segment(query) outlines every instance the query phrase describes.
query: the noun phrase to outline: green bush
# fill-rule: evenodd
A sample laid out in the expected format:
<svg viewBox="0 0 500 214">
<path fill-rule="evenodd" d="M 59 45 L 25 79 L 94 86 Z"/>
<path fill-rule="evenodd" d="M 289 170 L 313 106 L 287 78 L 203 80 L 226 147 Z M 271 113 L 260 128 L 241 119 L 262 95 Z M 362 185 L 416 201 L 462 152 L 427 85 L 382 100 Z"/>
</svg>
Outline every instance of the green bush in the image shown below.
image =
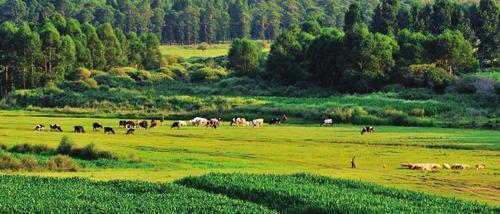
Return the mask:
<svg viewBox="0 0 500 214">
<path fill-rule="evenodd" d="M 59 154 L 71 154 L 69 153 L 73 150 L 74 144 L 74 143 L 69 137 L 65 136 L 63 136 L 60 142 L 60 143 L 56 149 L 56 153 Z"/>
<path fill-rule="evenodd" d="M 409 113 L 409 115 L 417 117 L 424 117 L 425 115 L 425 109 L 421 108 L 416 108 L 412 109 Z"/>
<path fill-rule="evenodd" d="M 227 76 L 227 72 L 222 68 L 217 68 L 203 67 L 197 69 L 192 72 L 191 73 L 191 81 L 196 82 L 200 82 L 208 80 L 216 80 L 224 77 Z"/>
<path fill-rule="evenodd" d="M 38 144 L 34 145 L 28 144 L 24 143 L 26 144 L 17 144 L 13 146 L 9 149 L 9 152 L 18 153 L 30 153 L 46 155 L 50 155 L 55 153 L 55 150 L 51 148 L 44 144 Z"/>
<path fill-rule="evenodd" d="M 80 80 L 85 81 L 89 79 L 91 77 L 92 73 L 89 69 L 81 67 L 74 70 L 74 71 L 69 73 L 69 75 L 67 75 L 66 79 L 76 81 Z"/>
</svg>

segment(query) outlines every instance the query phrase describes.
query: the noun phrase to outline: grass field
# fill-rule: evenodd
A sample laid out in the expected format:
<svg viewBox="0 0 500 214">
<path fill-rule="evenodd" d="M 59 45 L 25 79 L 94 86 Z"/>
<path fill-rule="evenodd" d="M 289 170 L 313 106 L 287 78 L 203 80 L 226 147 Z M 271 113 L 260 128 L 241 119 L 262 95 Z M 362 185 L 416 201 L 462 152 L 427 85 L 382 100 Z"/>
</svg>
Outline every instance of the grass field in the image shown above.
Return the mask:
<svg viewBox="0 0 500 214">
<path fill-rule="evenodd" d="M 209 45 L 207 49 L 203 51 L 198 49 L 197 50 L 197 45 L 164 45 L 160 46 L 160 50 L 163 55 L 173 55 L 182 57 L 188 59 L 192 57 L 203 57 L 201 58 L 210 57 L 215 57 L 227 55 L 231 45 L 230 43 L 224 43 L 222 44 L 213 44 Z M 262 50 L 265 52 L 269 52 L 271 48 L 267 47 Z"/>
<path fill-rule="evenodd" d="M 111 151 L 121 157 L 127 157 L 131 154 L 137 155 L 144 164 L 140 167 L 96 168 L 89 167 L 77 172 L 44 172 L 23 174 L 65 177 L 79 176 L 99 180 L 127 179 L 157 182 L 169 182 L 188 176 L 197 176 L 212 172 L 233 172 L 281 174 L 308 173 L 380 184 L 386 186 L 407 189 L 499 205 L 500 195 L 498 179 L 500 174 L 500 135 L 498 131 L 383 126 L 377 126 L 375 133 L 361 136 L 359 126 L 342 125 L 330 127 L 320 127 L 316 125 L 300 125 L 266 126 L 262 128 L 244 128 L 230 127 L 226 123 L 218 130 L 192 127 L 175 130 L 170 130 L 168 121 L 165 126 L 152 130 L 138 130 L 135 136 L 124 136 L 125 130 L 117 127 L 119 119 L 107 119 L 35 116 L 28 112 L 18 112 L 0 111 L 0 142 L 9 146 L 22 143 L 37 144 L 45 144 L 55 148 L 63 136 L 68 136 L 81 146 L 93 143 L 101 150 Z M 483 163 L 487 165 L 487 170 L 445 171 L 427 173 L 400 168 L 400 163 L 462 163 L 472 165 Z M 59 123 L 62 127 L 65 133 L 33 132 L 34 125 L 39 123 L 46 124 Z M 98 122 L 106 126 L 114 127 L 118 134 L 113 136 L 91 131 L 92 122 Z M 84 134 L 71 133 L 74 125 L 83 125 L 88 131 Z M 350 159 L 356 155 L 358 169 L 350 169 Z M 383 169 L 383 164 L 387 165 L 387 169 Z"/>
<path fill-rule="evenodd" d="M 197 46 L 193 46 L 171 45 L 162 45 L 160 48 L 162 55 L 172 55 L 179 56 L 184 58 L 199 57 L 215 57 L 220 56 L 227 55 L 230 45 L 231 44 L 214 44 L 209 46 L 206 50 L 202 51 L 197 49 Z"/>
</svg>

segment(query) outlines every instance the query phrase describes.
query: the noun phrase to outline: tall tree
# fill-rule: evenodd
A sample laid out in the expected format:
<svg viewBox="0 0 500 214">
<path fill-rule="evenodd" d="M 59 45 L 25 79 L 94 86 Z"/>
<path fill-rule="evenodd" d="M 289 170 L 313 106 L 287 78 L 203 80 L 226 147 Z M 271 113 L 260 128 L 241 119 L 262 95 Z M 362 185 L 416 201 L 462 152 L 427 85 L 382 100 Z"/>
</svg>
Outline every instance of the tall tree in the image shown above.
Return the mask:
<svg viewBox="0 0 500 214">
<path fill-rule="evenodd" d="M 452 14 L 454 10 L 455 4 L 450 0 L 437 0 L 433 6 L 432 8 L 431 21 L 432 19 L 431 29 L 433 33 L 438 34 L 442 32 L 443 30 L 451 28 Z"/>
<path fill-rule="evenodd" d="M 487 61 L 484 66 L 500 66 L 500 50 L 499 46 L 500 42 L 500 8 L 494 0 L 481 0 L 479 6 L 475 11 L 475 18 L 474 25 L 476 30 L 475 30 L 480 41 L 479 50 L 479 56 Z"/>
<path fill-rule="evenodd" d="M 336 29 L 327 28 L 316 38 L 311 43 L 307 49 L 305 59 L 307 72 L 312 75 L 311 80 L 319 85 L 331 87 L 339 84 L 342 77 L 341 71 L 337 65 L 337 61 L 342 54 L 342 43 L 344 35 L 343 33 Z"/>
<path fill-rule="evenodd" d="M 399 0 L 383 0 L 381 4 L 376 8 L 375 14 L 372 21 L 371 29 L 373 32 L 377 32 L 385 34 L 393 33 L 397 29 L 398 17 L 400 7 Z"/>
<path fill-rule="evenodd" d="M 250 35 L 250 16 L 248 7 L 247 2 L 246 0 L 235 0 L 234 3 L 230 4 L 229 11 L 229 12 L 231 19 L 231 29 L 230 27 L 231 38 L 240 38 L 249 37 Z"/>
<path fill-rule="evenodd" d="M 229 51 L 228 56 L 229 61 L 232 68 L 236 70 L 237 74 L 241 76 L 255 76 L 259 75 L 262 52 L 261 47 L 254 41 L 244 38 L 242 39 L 238 39 L 234 40 Z"/>
<path fill-rule="evenodd" d="M 104 23 L 106 24 L 101 24 L 97 29 L 97 36 L 98 34 L 100 40 L 104 46 L 104 57 L 106 61 L 107 65 L 107 69 L 113 66 L 118 66 L 123 65 L 122 57 L 123 51 L 120 43 L 116 36 L 112 27 L 110 23 Z"/>
<path fill-rule="evenodd" d="M 104 56 L 105 51 L 104 50 L 104 46 L 98 36 L 95 28 L 91 25 L 87 23 L 86 23 L 82 25 L 82 30 L 86 37 L 86 45 L 90 52 L 91 58 L 92 59 L 91 63 L 87 64 L 89 67 L 97 69 L 104 69 L 106 65 L 106 60 Z"/>
<path fill-rule="evenodd" d="M 14 22 L 18 24 L 23 22 L 25 17 L 28 16 L 28 9 L 26 3 L 20 0 L 8 0 L 4 3 L 0 5 L 0 22 L 9 21 L 9 20 Z"/>
<path fill-rule="evenodd" d="M 357 23 L 346 34 L 343 45 L 343 54 L 339 61 L 342 70 L 344 70 L 343 77 L 349 88 L 345 88 L 345 90 L 352 90 L 360 92 L 372 91 L 381 87 L 383 83 L 387 80 L 389 73 L 395 65 L 395 63 L 393 55 L 397 52 L 399 48 L 396 41 L 392 38 L 381 34 L 373 34 L 369 32 L 367 26 L 363 24 Z"/>
<path fill-rule="evenodd" d="M 478 61 L 474 55 L 474 51 L 472 46 L 463 36 L 461 32 L 455 31 L 445 30 L 444 32 L 437 36 L 435 43 L 432 47 L 435 47 L 435 57 L 438 62 L 438 64 L 449 72 L 450 74 L 459 72 L 463 73 L 472 71 L 478 65 Z"/>
<path fill-rule="evenodd" d="M 344 20 L 345 20 L 344 30 L 345 32 L 350 30 L 353 26 L 354 24 L 363 22 L 363 18 L 360 6 L 358 2 L 354 2 L 349 6 L 349 10 L 346 12 Z"/>
<path fill-rule="evenodd" d="M 145 49 L 142 53 L 142 66 L 146 69 L 159 69 L 160 65 L 161 54 L 159 48 L 160 43 L 158 38 L 155 34 L 149 33 L 144 35 L 143 35 L 141 39 L 143 44 L 145 45 Z"/>
</svg>

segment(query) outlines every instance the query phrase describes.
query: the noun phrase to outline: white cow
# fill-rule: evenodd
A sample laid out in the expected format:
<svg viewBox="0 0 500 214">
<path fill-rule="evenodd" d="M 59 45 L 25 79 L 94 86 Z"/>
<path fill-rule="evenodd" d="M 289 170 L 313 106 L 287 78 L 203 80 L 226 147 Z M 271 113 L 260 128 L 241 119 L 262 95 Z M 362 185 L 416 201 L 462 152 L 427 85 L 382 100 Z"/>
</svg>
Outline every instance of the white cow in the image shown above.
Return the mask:
<svg viewBox="0 0 500 214">
<path fill-rule="evenodd" d="M 324 119 L 322 123 L 320 125 L 322 126 L 333 125 L 333 119 Z"/>
<path fill-rule="evenodd" d="M 194 119 L 190 121 L 191 125 L 196 126 L 206 126 L 208 122 L 208 120 L 206 118 L 196 117 Z"/>
<path fill-rule="evenodd" d="M 253 121 L 252 119 L 252 124 L 255 129 L 255 127 L 259 127 L 263 126 L 264 122 L 264 119 L 254 119 Z"/>
</svg>

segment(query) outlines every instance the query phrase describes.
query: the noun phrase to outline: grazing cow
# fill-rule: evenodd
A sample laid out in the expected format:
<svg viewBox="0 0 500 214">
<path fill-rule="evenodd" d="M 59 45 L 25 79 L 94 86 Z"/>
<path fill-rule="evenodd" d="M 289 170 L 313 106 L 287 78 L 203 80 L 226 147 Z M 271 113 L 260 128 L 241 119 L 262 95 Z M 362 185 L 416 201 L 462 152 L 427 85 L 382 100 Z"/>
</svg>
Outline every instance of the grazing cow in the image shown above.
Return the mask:
<svg viewBox="0 0 500 214">
<path fill-rule="evenodd" d="M 122 128 L 126 128 L 127 124 L 127 121 L 122 120 L 120 121 L 119 122 L 119 127 Z"/>
<path fill-rule="evenodd" d="M 174 128 L 180 129 L 180 127 L 184 127 L 187 126 L 187 122 L 183 121 L 177 121 L 173 122 L 173 123 L 171 127 L 171 129 Z"/>
<path fill-rule="evenodd" d="M 172 123 L 171 128 L 171 129 L 174 128 L 180 129 L 181 126 L 180 121 L 176 121 Z"/>
<path fill-rule="evenodd" d="M 102 130 L 103 126 L 96 122 L 94 123 L 93 124 L 93 130 L 95 131 L 100 128 L 101 128 Z"/>
<path fill-rule="evenodd" d="M 476 170 L 485 169 L 486 165 L 484 164 L 477 164 L 476 166 Z"/>
<path fill-rule="evenodd" d="M 242 126 L 251 126 L 251 122 L 250 121 L 246 121 Z"/>
<path fill-rule="evenodd" d="M 361 136 L 362 135 L 366 132 L 369 133 L 373 133 L 374 132 L 374 128 L 370 126 L 366 126 L 368 127 L 363 128 L 361 132 Z"/>
<path fill-rule="evenodd" d="M 232 118 L 232 120 L 230 124 L 231 125 L 241 126 L 245 126 L 247 121 L 246 120 L 245 118 L 241 118 L 237 117 L 238 118 Z"/>
<path fill-rule="evenodd" d="M 135 129 L 129 128 L 127 132 L 126 131 L 126 135 L 131 135 L 135 134 Z"/>
<path fill-rule="evenodd" d="M 40 124 L 36 125 L 36 126 L 34 130 L 35 131 L 45 131 L 45 126 L 41 124 Z"/>
<path fill-rule="evenodd" d="M 113 134 L 114 136 L 115 133 L 113 129 L 114 128 L 109 127 L 105 127 L 104 129 L 104 133 L 107 134 Z"/>
<path fill-rule="evenodd" d="M 51 132 L 54 131 L 59 132 L 63 132 L 61 128 L 58 124 L 51 124 L 50 127 L 51 128 Z"/>
<path fill-rule="evenodd" d="M 285 114 L 284 114 L 281 120 L 282 123 L 286 123 L 288 119 L 288 116 Z"/>
<path fill-rule="evenodd" d="M 147 129 L 148 127 L 148 122 L 145 120 L 143 121 L 139 123 L 138 122 L 139 128 L 142 128 Z"/>
<path fill-rule="evenodd" d="M 465 164 L 455 164 L 451 166 L 451 169 L 456 170 L 465 170 L 469 168 L 469 165 Z"/>
<path fill-rule="evenodd" d="M 259 127 L 263 126 L 264 122 L 264 119 L 254 119 L 253 121 L 252 119 L 252 124 L 255 129 L 255 127 Z"/>
<path fill-rule="evenodd" d="M 448 164 L 444 163 L 443 165 L 444 169 L 450 170 L 451 168 L 452 167 Z"/>
<path fill-rule="evenodd" d="M 125 129 L 126 128 L 130 128 L 128 129 L 133 128 L 134 128 L 139 124 L 133 121 L 126 121 Z"/>
<path fill-rule="evenodd" d="M 220 118 L 214 118 L 212 119 L 211 119 L 208 121 L 206 126 L 209 127 L 214 127 L 212 128 L 217 129 L 218 125 L 219 127 L 222 121 L 222 119 Z"/>
<path fill-rule="evenodd" d="M 321 122 L 320 126 L 325 126 L 329 125 L 332 126 L 333 124 L 333 119 L 324 119 L 322 123 Z"/>
<path fill-rule="evenodd" d="M 279 125 L 281 124 L 281 119 L 277 118 L 274 118 L 270 120 L 269 125 L 276 125 L 274 124 Z"/>
<path fill-rule="evenodd" d="M 206 126 L 208 122 L 208 120 L 204 118 L 199 117 L 195 117 L 194 119 L 189 122 L 194 126 Z"/>
<path fill-rule="evenodd" d="M 85 133 L 85 131 L 83 127 L 84 126 L 74 126 L 74 132 L 79 133 Z"/>
<path fill-rule="evenodd" d="M 152 118 L 150 128 L 154 128 L 158 127 L 157 121 L 153 119 Z"/>
</svg>

